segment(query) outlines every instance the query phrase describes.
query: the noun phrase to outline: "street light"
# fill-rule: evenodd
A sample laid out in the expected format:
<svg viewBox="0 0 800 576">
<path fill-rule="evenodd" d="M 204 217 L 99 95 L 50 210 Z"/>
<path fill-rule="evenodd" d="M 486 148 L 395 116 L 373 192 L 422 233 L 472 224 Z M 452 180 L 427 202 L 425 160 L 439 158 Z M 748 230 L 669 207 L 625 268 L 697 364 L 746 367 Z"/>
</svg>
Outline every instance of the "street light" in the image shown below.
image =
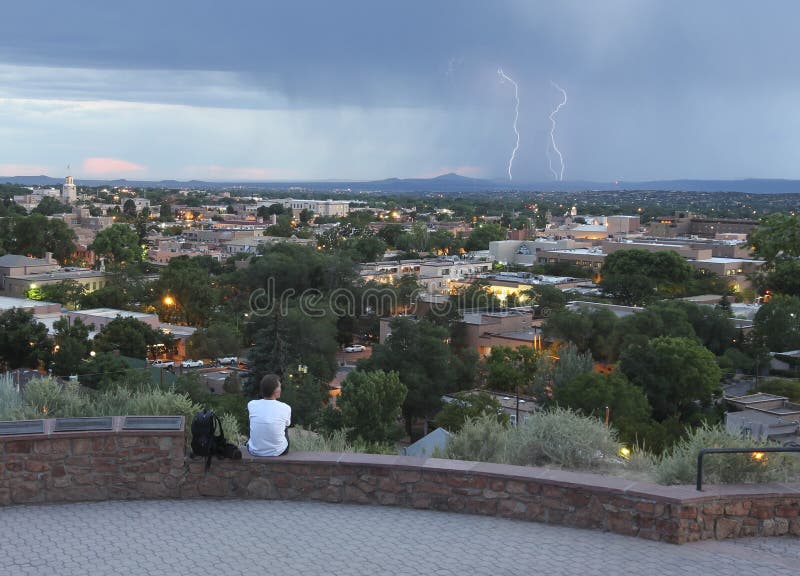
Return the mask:
<svg viewBox="0 0 800 576">
<path fill-rule="evenodd" d="M 163 304 L 167 306 L 171 306 L 175 304 L 175 302 L 174 298 L 170 295 L 166 295 L 163 299 Z"/>
</svg>

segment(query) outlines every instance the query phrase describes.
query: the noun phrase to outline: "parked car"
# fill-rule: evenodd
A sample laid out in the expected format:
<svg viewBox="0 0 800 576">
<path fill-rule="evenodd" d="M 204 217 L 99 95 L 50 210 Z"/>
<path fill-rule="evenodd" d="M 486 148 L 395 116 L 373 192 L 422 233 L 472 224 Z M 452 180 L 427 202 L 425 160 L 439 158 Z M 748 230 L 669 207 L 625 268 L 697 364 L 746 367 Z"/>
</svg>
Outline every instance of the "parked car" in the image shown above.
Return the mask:
<svg viewBox="0 0 800 576">
<path fill-rule="evenodd" d="M 221 365 L 229 365 L 238 364 L 238 357 L 236 356 L 229 356 L 227 357 L 221 357 L 217 359 L 217 363 Z"/>
<path fill-rule="evenodd" d="M 167 368 L 175 366 L 173 361 L 166 360 L 162 360 L 158 359 L 160 360 L 154 360 L 151 365 L 152 367 L 161 368 Z"/>
<path fill-rule="evenodd" d="M 203 360 L 197 360 L 187 359 L 182 362 L 181 365 L 182 368 L 196 368 L 205 366 Z"/>
<path fill-rule="evenodd" d="M 357 352 L 362 352 L 366 350 L 366 346 L 359 344 L 354 344 L 349 346 L 345 347 L 344 351 L 350 353 Z"/>
</svg>

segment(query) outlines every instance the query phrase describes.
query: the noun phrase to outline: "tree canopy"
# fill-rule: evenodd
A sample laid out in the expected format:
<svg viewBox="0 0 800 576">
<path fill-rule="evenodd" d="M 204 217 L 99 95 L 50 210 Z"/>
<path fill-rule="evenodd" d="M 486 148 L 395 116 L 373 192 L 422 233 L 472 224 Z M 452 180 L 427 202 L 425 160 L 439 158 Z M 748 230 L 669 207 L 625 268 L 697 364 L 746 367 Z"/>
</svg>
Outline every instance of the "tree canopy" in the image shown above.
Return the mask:
<svg viewBox="0 0 800 576">
<path fill-rule="evenodd" d="M 11 370 L 22 367 L 37 368 L 40 361 L 45 359 L 49 355 L 51 347 L 46 326 L 35 319 L 32 313 L 16 308 L 11 309 L 0 313 L 0 366 L 5 370 Z"/>
<path fill-rule="evenodd" d="M 660 297 L 673 297 L 685 292 L 687 283 L 694 277 L 694 271 L 690 264 L 675 251 L 650 252 L 638 249 L 614 251 L 605 258 L 601 271 L 602 278 L 600 285 L 604 292 L 621 304 L 630 305 L 645 305 Z"/>
<path fill-rule="evenodd" d="M 641 344 L 632 345 L 623 351 L 620 360 L 620 369 L 630 381 L 643 389 L 653 409 L 654 419 L 661 421 L 673 416 L 685 416 L 690 413 L 695 402 L 708 407 L 713 396 L 719 392 L 719 383 L 722 373 L 712 353 L 694 340 L 687 338 L 659 337 Z"/>
<path fill-rule="evenodd" d="M 111 226 L 99 231 L 89 248 L 99 257 L 103 257 L 107 259 L 112 267 L 117 267 L 129 262 L 137 262 L 142 260 L 142 250 L 139 244 L 139 238 L 136 232 L 128 224 L 116 223 Z"/>
<path fill-rule="evenodd" d="M 401 383 L 398 372 L 370 371 L 355 370 L 349 374 L 342 384 L 342 391 L 336 405 L 341 409 L 344 428 L 352 429 L 353 434 L 367 441 L 382 442 L 393 440 L 397 436 L 398 424 L 402 405 L 407 393 L 407 388 Z"/>
<path fill-rule="evenodd" d="M 392 332 L 385 342 L 374 346 L 371 357 L 358 363 L 361 370 L 371 370 L 396 371 L 408 391 L 403 406 L 403 413 L 409 435 L 413 418 L 433 416 L 441 408 L 441 395 L 470 387 L 474 380 L 474 358 L 463 359 L 453 353 L 447 342 L 449 330 L 423 319 L 418 321 L 405 317 L 397 317 L 390 324 Z"/>
</svg>

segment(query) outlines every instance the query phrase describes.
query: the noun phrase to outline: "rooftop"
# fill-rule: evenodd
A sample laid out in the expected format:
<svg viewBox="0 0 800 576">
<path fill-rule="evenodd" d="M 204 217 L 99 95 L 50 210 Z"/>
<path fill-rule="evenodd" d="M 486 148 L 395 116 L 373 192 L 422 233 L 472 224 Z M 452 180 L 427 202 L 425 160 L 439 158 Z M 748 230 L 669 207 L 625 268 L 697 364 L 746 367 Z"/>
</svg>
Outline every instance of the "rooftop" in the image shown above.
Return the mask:
<svg viewBox="0 0 800 576">
<path fill-rule="evenodd" d="M 53 279 L 55 278 L 64 280 L 68 279 L 87 278 L 97 278 L 105 276 L 105 272 L 99 270 L 87 269 L 57 269 L 49 272 L 39 272 L 31 274 L 15 275 L 9 275 L 8 278 L 13 279 L 21 279 L 34 282 Z"/>
<path fill-rule="evenodd" d="M 35 258 L 13 254 L 6 254 L 0 257 L 0 267 L 9 267 L 32 266 L 42 266 L 55 264 L 53 262 L 49 262 L 43 259 Z"/>
<path fill-rule="evenodd" d="M 150 318 L 156 315 L 146 313 L 108 308 L 97 308 L 93 309 L 80 310 L 73 312 L 75 314 L 113 319 L 119 316 L 123 317 L 144 318 Z"/>
<path fill-rule="evenodd" d="M 60 304 L 51 302 L 33 300 L 24 298 L 19 298 L 0 296 L 0 310 L 9 310 L 15 308 L 25 309 L 49 306 L 60 306 Z"/>
</svg>

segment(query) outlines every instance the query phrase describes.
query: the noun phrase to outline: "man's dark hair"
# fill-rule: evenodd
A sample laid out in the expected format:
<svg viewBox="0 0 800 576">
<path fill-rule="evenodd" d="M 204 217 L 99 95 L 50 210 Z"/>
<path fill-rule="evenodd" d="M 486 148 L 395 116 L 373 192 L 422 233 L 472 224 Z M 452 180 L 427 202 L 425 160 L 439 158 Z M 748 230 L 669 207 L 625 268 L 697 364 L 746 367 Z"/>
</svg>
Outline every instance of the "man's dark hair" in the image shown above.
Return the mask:
<svg viewBox="0 0 800 576">
<path fill-rule="evenodd" d="M 273 395 L 275 391 L 281 384 L 280 379 L 277 375 L 273 374 L 266 374 L 262 379 L 260 383 L 260 390 L 262 398 L 269 398 Z"/>
</svg>

